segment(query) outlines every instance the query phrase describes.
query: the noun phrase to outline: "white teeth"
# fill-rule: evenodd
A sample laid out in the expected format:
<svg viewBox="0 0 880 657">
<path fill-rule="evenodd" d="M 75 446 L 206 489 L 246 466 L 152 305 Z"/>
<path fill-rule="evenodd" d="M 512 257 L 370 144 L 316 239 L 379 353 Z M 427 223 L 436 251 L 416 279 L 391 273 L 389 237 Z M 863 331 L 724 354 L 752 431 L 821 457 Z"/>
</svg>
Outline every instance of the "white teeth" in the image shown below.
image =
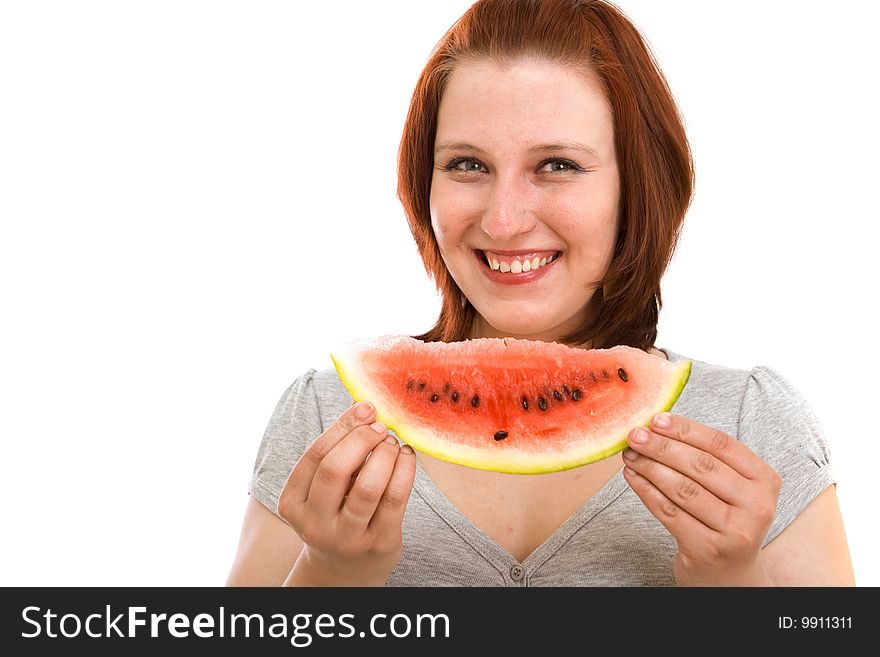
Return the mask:
<svg viewBox="0 0 880 657">
<path fill-rule="evenodd" d="M 485 255 L 488 266 L 493 270 L 505 273 L 519 274 L 534 271 L 554 261 L 558 254 L 555 254 L 548 257 L 541 258 L 535 257 L 531 260 L 522 260 L 514 259 L 510 261 L 500 261 Z"/>
</svg>

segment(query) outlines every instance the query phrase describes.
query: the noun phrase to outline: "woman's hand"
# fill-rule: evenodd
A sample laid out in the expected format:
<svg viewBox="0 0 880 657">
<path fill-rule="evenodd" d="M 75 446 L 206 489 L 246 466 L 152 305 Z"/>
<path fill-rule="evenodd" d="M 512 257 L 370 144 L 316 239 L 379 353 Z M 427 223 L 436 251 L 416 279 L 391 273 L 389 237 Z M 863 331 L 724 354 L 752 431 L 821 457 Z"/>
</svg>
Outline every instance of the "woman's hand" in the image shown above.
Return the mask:
<svg viewBox="0 0 880 657">
<path fill-rule="evenodd" d="M 304 453 L 292 471 L 279 498 L 278 513 L 297 533 L 305 545 L 287 581 L 293 585 L 382 586 L 399 560 L 402 550 L 402 521 L 415 476 L 416 462 L 414 451 L 407 445 L 400 448 L 396 439 L 386 433 L 386 427 L 375 421 L 375 409 L 370 403 L 360 402 L 351 407 L 323 432 Z"/>
<path fill-rule="evenodd" d="M 624 453 L 624 477 L 648 509 L 674 535 L 679 548 L 674 567 L 676 582 L 683 586 L 765 586 L 772 585 L 761 564 L 761 548 L 774 516 L 781 483 L 781 477 L 751 450 L 725 433 L 679 415 L 663 413 L 655 416 L 651 429 L 637 428 L 629 434 L 629 448 Z"/>
</svg>

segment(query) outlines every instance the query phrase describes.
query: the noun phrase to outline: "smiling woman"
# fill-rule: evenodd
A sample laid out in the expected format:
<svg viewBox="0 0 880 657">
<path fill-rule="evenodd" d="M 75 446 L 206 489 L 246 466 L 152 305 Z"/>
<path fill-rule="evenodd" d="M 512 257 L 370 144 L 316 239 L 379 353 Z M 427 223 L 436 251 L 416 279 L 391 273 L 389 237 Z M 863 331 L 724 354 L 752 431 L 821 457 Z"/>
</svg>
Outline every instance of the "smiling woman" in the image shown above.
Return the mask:
<svg viewBox="0 0 880 657">
<path fill-rule="evenodd" d="M 565 343 L 602 347 L 622 344 L 648 349 L 655 341 L 660 302 L 660 281 L 675 248 L 693 188 L 693 164 L 682 122 L 666 81 L 636 28 L 618 9 L 603 3 L 479 2 L 445 36 L 418 80 L 400 148 L 398 192 L 426 267 L 442 293 L 443 305 L 438 323 L 422 337 L 427 340 L 459 340 L 473 335 L 478 313 L 440 246 L 435 209 L 444 203 L 481 204 L 501 242 L 522 241 L 529 227 L 512 236 L 519 222 L 553 214 L 574 240 L 564 269 L 570 276 L 586 260 L 593 264 L 577 274 L 582 289 L 554 288 L 562 306 L 588 301 L 565 318 L 553 315 Z M 454 190 L 464 179 L 482 182 L 477 191 Z M 490 169 L 478 156 L 502 160 L 504 170 Z M 527 251 L 493 244 L 504 255 L 529 255 Z M 518 168 L 531 167 L 528 185 L 523 184 L 522 172 L 508 170 L 515 160 Z M 518 307 L 516 315 L 542 312 Z M 498 277 L 498 286 L 517 282 Z M 511 329 L 518 336 L 535 331 Z M 548 239 L 539 232 L 526 238 Z M 521 215 L 509 217 L 511 206 Z M 596 223 L 609 213 L 601 227 Z"/>
<path fill-rule="evenodd" d="M 471 306 L 479 309 L 466 337 L 529 337 L 555 341 L 576 333 L 590 315 L 589 303 L 611 261 L 618 233 L 620 188 L 611 111 L 596 79 L 552 62 L 517 62 L 499 65 L 485 60 L 458 66 L 448 79 L 438 113 L 437 142 L 430 197 L 431 230 L 447 271 Z M 535 98 L 553 98 L 553 103 L 536 103 Z M 591 146 L 565 146 L 577 142 Z"/>
<path fill-rule="evenodd" d="M 416 84 L 399 151 L 398 192 L 419 251 L 443 298 L 437 324 L 418 338 L 426 342 L 505 336 L 563 343 L 585 349 L 627 345 L 669 361 L 693 360 L 692 379 L 670 413 L 656 416 L 648 429 L 633 427 L 625 453 L 563 472 L 525 476 L 475 470 L 418 454 L 385 429 L 368 400 L 354 405 L 334 370 L 307 371 L 284 393 L 266 430 L 251 485 L 251 498 L 229 584 L 495 586 L 852 584 L 853 578 L 826 442 L 807 402 L 781 375 L 766 366 L 736 371 L 655 347 L 661 302 L 660 281 L 676 246 L 693 189 L 693 166 L 683 124 L 664 78 L 633 23 L 615 6 L 602 0 L 478 0 L 443 37 Z"/>
</svg>

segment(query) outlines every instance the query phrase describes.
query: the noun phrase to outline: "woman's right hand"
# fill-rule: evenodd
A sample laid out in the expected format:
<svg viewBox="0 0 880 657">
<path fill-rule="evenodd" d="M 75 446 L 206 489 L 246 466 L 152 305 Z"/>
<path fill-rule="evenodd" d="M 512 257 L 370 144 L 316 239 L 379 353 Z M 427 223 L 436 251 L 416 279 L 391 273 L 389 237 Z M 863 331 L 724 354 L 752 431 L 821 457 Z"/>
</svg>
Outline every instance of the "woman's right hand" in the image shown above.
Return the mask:
<svg viewBox="0 0 880 657">
<path fill-rule="evenodd" d="M 415 476 L 416 460 L 413 450 L 407 445 L 400 448 L 397 441 L 375 417 L 375 408 L 367 402 L 359 402 L 347 410 L 320 435 L 304 453 L 292 471 L 279 497 L 278 513 L 295 530 L 303 542 L 304 547 L 287 581 L 287 585 L 348 586 L 383 586 L 402 554 L 402 521 Z"/>
</svg>

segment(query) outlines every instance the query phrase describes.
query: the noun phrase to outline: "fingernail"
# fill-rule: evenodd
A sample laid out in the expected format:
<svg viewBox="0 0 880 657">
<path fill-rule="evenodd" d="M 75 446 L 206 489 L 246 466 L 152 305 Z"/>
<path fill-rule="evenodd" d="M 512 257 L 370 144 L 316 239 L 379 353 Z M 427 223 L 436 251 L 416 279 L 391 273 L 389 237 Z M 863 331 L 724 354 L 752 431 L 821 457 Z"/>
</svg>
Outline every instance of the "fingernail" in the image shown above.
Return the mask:
<svg viewBox="0 0 880 657">
<path fill-rule="evenodd" d="M 375 421 L 369 426 L 378 433 L 383 434 L 386 432 L 386 427 L 380 421 Z"/>
<path fill-rule="evenodd" d="M 355 415 L 362 419 L 369 417 L 372 412 L 371 404 L 365 403 L 361 403 L 357 405 L 355 411 Z"/>
<path fill-rule="evenodd" d="M 408 454 L 412 454 L 414 453 L 413 449 L 410 445 L 406 444 L 404 444 L 401 449 L 403 453 Z"/>
<path fill-rule="evenodd" d="M 639 444 L 643 444 L 647 442 L 648 438 L 648 433 L 642 428 L 636 429 L 631 438 L 632 442 Z"/>
<path fill-rule="evenodd" d="M 399 444 L 398 443 L 397 439 L 393 436 L 389 434 L 386 438 L 385 441 L 391 445 L 397 446 Z"/>
<path fill-rule="evenodd" d="M 662 413 L 655 415 L 654 420 L 655 426 L 662 428 L 668 428 L 671 424 L 671 419 L 668 413 Z"/>
<path fill-rule="evenodd" d="M 627 466 L 625 466 L 624 469 L 624 473 L 629 476 L 633 476 L 637 473 L 634 470 Z"/>
<path fill-rule="evenodd" d="M 630 449 L 626 449 L 623 453 L 623 458 L 631 461 L 635 459 L 638 455 L 637 453 Z"/>
</svg>

